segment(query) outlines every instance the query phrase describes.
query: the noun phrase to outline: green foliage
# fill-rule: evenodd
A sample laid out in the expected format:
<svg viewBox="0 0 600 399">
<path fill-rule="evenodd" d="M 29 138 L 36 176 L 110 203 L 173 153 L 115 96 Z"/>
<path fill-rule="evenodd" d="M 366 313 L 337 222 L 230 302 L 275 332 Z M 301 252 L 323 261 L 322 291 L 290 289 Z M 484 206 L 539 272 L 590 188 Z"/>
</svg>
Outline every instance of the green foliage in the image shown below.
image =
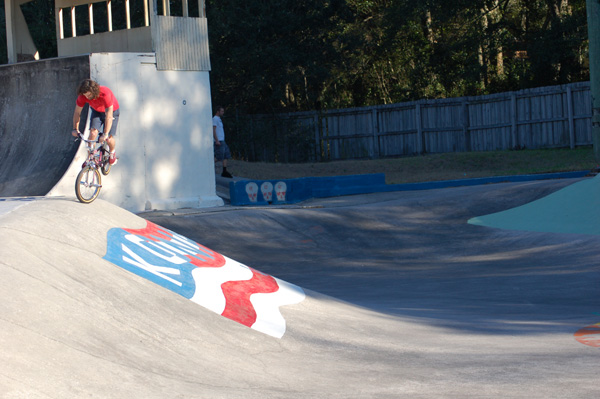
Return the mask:
<svg viewBox="0 0 600 399">
<path fill-rule="evenodd" d="M 232 0 L 226 0 L 207 5 L 209 25 L 209 40 L 211 52 L 213 96 L 217 101 L 244 108 L 252 112 L 268 112 L 281 109 L 295 110 L 314 107 L 327 81 L 333 61 L 340 56 L 334 49 L 330 40 L 331 32 L 335 30 L 337 1 L 303 0 L 276 0 L 268 2 L 243 2 Z"/>
<path fill-rule="evenodd" d="M 20 6 L 29 28 L 32 39 L 37 48 L 41 58 L 49 58 L 57 56 L 56 32 L 54 10 L 54 2 L 46 0 L 33 0 Z"/>
<path fill-rule="evenodd" d="M 213 70 L 211 74 L 214 100 L 251 113 L 341 108 L 400 102 L 411 100 L 485 94 L 533 87 L 589 80 L 587 62 L 587 25 L 584 0 L 563 1 L 559 0 L 460 0 L 456 1 L 436 0 L 417 2 L 406 0 L 354 0 L 247 2 L 239 0 L 225 0 L 208 4 L 209 30 Z"/>
<path fill-rule="evenodd" d="M 213 102 L 223 104 L 242 113 L 270 113 L 366 106 L 423 99 L 473 95 L 589 80 L 585 0 L 294 0 L 249 1 L 245 0 L 208 0 L 206 5 L 212 68 L 211 81 Z M 57 56 L 53 0 L 33 0 L 20 6 L 42 58 Z M 105 3 L 94 3 L 95 32 L 107 31 Z M 90 29 L 85 5 L 76 6 L 77 34 L 86 34 Z M 124 28 L 124 0 L 112 0 L 114 29 Z M 0 62 L 7 62 L 3 1 L 0 5 Z M 132 0 L 131 4 L 132 24 L 135 28 L 143 23 L 143 2 Z M 172 15 L 182 15 L 182 1 L 170 0 Z M 190 15 L 197 16 L 199 12 L 197 2 L 190 1 Z"/>
</svg>

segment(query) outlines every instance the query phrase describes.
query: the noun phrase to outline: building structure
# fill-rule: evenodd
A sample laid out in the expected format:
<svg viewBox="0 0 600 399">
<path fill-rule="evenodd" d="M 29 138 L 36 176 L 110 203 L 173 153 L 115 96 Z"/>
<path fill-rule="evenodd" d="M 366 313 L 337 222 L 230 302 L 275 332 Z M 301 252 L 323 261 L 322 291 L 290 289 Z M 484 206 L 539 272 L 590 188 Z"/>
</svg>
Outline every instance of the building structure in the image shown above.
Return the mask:
<svg viewBox="0 0 600 399">
<path fill-rule="evenodd" d="M 175 15 L 171 2 L 152 0 L 125 0 L 124 7 L 116 7 L 111 0 L 55 0 L 57 45 L 59 58 L 73 58 L 80 65 L 80 56 L 88 56 L 89 77 L 112 89 L 121 105 L 117 148 L 119 163 L 103 181 L 102 198 L 132 211 L 204 207 L 222 205 L 223 201 L 216 195 L 212 141 L 212 108 L 210 96 L 208 34 L 203 0 L 190 5 L 187 0 L 182 0 L 177 9 L 180 15 Z M 5 0 L 9 49 L 9 62 L 14 63 L 23 60 L 35 60 L 37 52 L 20 9 L 29 0 Z M 81 148 L 64 176 L 48 195 L 73 195 L 73 183 L 85 153 Z M 67 126 L 64 131 L 49 132 L 51 134 L 67 134 L 72 114 L 64 115 Z M 77 87 L 64 87 L 68 91 L 74 91 Z M 62 99 L 48 98 L 50 102 Z M 40 121 L 31 121 L 32 127 Z"/>
</svg>

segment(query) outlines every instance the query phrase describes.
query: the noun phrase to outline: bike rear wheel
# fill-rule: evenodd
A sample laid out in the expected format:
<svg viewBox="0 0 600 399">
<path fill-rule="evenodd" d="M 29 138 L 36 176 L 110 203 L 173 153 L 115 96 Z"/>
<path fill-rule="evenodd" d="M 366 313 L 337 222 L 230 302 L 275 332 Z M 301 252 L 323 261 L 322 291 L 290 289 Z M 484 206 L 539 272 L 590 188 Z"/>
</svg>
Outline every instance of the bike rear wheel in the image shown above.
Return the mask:
<svg viewBox="0 0 600 399">
<path fill-rule="evenodd" d="M 101 187 L 101 176 L 99 171 L 95 168 L 88 166 L 79 171 L 75 184 L 75 190 L 78 200 L 83 203 L 90 203 L 98 197 Z"/>
</svg>

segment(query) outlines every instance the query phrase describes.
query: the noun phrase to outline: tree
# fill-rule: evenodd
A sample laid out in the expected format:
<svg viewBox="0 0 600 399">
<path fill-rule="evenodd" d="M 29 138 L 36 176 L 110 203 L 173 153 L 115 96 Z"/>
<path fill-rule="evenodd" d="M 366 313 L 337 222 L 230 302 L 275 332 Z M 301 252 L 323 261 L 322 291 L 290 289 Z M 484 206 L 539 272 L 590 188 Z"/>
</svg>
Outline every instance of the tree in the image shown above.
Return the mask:
<svg viewBox="0 0 600 399">
<path fill-rule="evenodd" d="M 30 33 L 40 55 L 40 58 L 49 58 L 57 56 L 56 32 L 54 10 L 54 2 L 45 0 L 33 0 L 20 6 L 29 28 Z"/>
<path fill-rule="evenodd" d="M 300 110 L 313 108 L 319 99 L 327 79 L 328 72 L 339 57 L 329 39 L 336 28 L 337 9 L 343 2 L 336 0 L 329 1 L 309 0 L 277 0 L 269 2 L 243 2 L 232 0 L 226 0 L 208 4 L 207 9 L 209 24 L 209 41 L 211 54 L 213 95 L 219 102 L 241 106 L 252 112 L 265 112 L 280 109 Z"/>
<path fill-rule="evenodd" d="M 589 80 L 587 28 L 585 0 L 322 0 L 274 0 L 270 1 L 208 0 L 207 7 L 211 61 L 211 82 L 213 101 L 236 108 L 241 112 L 259 113 L 337 108 L 390 103 L 421 99 L 484 94 L 548 85 Z M 56 56 L 54 4 L 46 0 L 34 0 L 21 6 L 42 58 Z M 106 31 L 105 6 L 97 2 L 94 7 L 96 33 Z M 141 1 L 131 1 L 134 26 L 141 25 L 142 7 Z M 78 33 L 84 34 L 89 30 L 86 12 L 77 13 Z M 118 27 L 124 24 L 123 13 L 113 13 L 113 23 Z M 6 58 L 6 38 L 1 35 L 0 56 Z M 181 2 L 173 0 L 172 13 L 181 13 Z M 113 0 L 113 8 L 121 9 L 125 0 Z"/>
</svg>

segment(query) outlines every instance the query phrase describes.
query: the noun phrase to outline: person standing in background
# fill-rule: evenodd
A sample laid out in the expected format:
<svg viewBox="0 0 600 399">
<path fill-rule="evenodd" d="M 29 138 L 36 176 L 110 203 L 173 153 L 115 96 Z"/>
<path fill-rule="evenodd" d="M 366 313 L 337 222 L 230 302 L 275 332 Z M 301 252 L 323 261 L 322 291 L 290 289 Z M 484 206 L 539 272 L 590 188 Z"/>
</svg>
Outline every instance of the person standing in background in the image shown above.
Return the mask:
<svg viewBox="0 0 600 399">
<path fill-rule="evenodd" d="M 221 117 L 223 116 L 225 112 L 224 107 L 217 105 L 213 121 L 214 154 L 214 156 L 216 161 L 222 161 L 223 169 L 221 175 L 223 177 L 230 178 L 234 177 L 227 171 L 227 160 L 231 158 L 231 156 L 229 148 L 225 141 L 225 136 L 224 129 Z"/>
</svg>

